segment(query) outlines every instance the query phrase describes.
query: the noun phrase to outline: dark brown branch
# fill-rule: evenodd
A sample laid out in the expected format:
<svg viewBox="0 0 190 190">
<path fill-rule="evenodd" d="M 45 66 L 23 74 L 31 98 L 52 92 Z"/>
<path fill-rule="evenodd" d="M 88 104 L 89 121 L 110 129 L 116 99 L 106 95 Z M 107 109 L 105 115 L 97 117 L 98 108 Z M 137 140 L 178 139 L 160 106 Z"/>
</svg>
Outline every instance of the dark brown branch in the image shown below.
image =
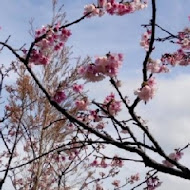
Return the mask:
<svg viewBox="0 0 190 190">
<path fill-rule="evenodd" d="M 147 66 L 148 60 L 153 50 L 153 47 L 155 35 L 155 31 L 156 15 L 156 4 L 155 0 L 152 0 L 152 12 L 151 27 L 151 36 L 149 46 L 149 48 L 146 54 L 143 64 L 143 80 L 144 82 L 147 81 Z"/>
<path fill-rule="evenodd" d="M 116 158 L 123 161 L 130 161 L 134 162 L 143 163 L 143 160 L 132 159 L 128 158 L 118 157 Z M 97 155 L 94 157 L 99 158 L 104 158 L 109 160 L 113 160 L 115 158 L 113 157 L 109 157 L 102 154 L 104 156 L 99 156 Z M 100 152 L 100 154 L 101 154 L 101 153 Z"/>
<path fill-rule="evenodd" d="M 43 130 L 44 130 L 48 128 L 55 123 L 61 121 L 65 121 L 66 119 L 67 118 L 63 118 L 55 120 L 51 122 L 50 123 L 50 124 L 44 127 Z"/>
<path fill-rule="evenodd" d="M 13 54 L 14 55 L 22 62 L 23 62 L 26 60 L 23 58 L 17 53 L 16 52 L 12 47 L 7 44 L 3 42 L 0 42 L 0 44 L 8 48 Z"/>
<path fill-rule="evenodd" d="M 80 18 L 70 23 L 64 25 L 60 27 L 60 29 L 68 27 L 74 24 L 76 24 L 85 19 L 85 18 L 91 14 L 90 12 L 86 14 Z"/>
<path fill-rule="evenodd" d="M 4 40 L 4 44 L 7 44 L 7 43 L 11 36 L 9 35 L 5 41 Z M 0 48 L 0 51 L 2 51 L 4 47 L 4 45 Z"/>
<path fill-rule="evenodd" d="M 96 102 L 94 100 L 92 103 L 94 104 L 101 109 L 104 113 L 108 114 L 110 119 L 112 119 L 115 123 L 121 127 L 121 129 L 126 130 L 127 130 L 134 141 L 135 142 L 137 142 L 137 140 L 133 133 L 128 126 L 124 126 L 120 123 L 122 122 L 119 122 L 116 118 L 111 115 L 101 106 Z M 140 146 L 139 147 L 140 149 Z"/>
<path fill-rule="evenodd" d="M 167 30 L 157 24 L 154 25 L 156 26 L 162 30 L 163 31 L 170 35 L 171 37 L 179 39 L 178 38 L 180 37 L 173 34 Z"/>
<path fill-rule="evenodd" d="M 9 148 L 7 143 L 1 130 L 0 131 L 0 135 L 2 139 L 4 144 L 6 147 L 9 154 L 11 155 L 11 151 L 10 148 Z"/>
</svg>

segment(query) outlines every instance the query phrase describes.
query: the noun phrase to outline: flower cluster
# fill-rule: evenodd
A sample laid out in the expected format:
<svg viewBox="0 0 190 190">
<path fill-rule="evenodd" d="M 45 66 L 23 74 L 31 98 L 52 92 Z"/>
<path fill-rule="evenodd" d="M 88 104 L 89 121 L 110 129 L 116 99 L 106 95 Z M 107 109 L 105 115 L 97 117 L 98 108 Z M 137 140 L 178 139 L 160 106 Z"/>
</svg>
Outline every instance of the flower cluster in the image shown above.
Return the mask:
<svg viewBox="0 0 190 190">
<path fill-rule="evenodd" d="M 189 53 L 190 47 L 190 28 L 185 28 L 184 30 L 178 33 L 178 39 L 177 44 L 181 45 L 180 46 L 180 50 L 179 48 L 176 52 L 169 54 L 171 53 L 167 53 L 163 55 L 161 60 L 162 60 L 163 63 L 169 64 L 173 66 L 179 65 L 184 66 L 190 65 L 190 51 Z"/>
<path fill-rule="evenodd" d="M 114 0 L 98 0 L 98 2 L 97 6 L 93 4 L 87 5 L 85 6 L 84 11 L 84 15 L 89 14 L 88 17 L 95 16 L 97 15 L 100 16 L 104 15 L 105 13 L 106 12 L 111 15 L 117 15 L 121 16 L 127 14 L 132 13 L 138 10 L 141 10 L 147 7 L 147 1 L 137 0 L 133 0 L 129 2 L 117 2 Z"/>
<path fill-rule="evenodd" d="M 112 183 L 113 186 L 115 186 L 115 188 L 118 188 L 120 184 L 120 180 L 114 180 Z"/>
<path fill-rule="evenodd" d="M 75 102 L 75 106 L 77 110 L 86 110 L 89 104 L 88 98 L 84 98 L 80 100 L 76 100 Z"/>
<path fill-rule="evenodd" d="M 71 34 L 70 30 L 64 29 L 66 28 L 61 28 L 59 24 L 56 25 L 56 26 L 52 28 L 48 26 L 45 26 L 35 31 L 35 38 L 36 42 L 34 47 L 31 52 L 29 62 L 36 65 L 45 65 L 49 64 L 50 60 L 50 56 L 49 58 L 50 52 L 57 51 L 59 51 L 64 45 L 67 40 Z M 28 51 L 24 50 L 25 55 Z"/>
<path fill-rule="evenodd" d="M 120 158 L 119 159 L 117 155 L 115 155 L 112 160 L 111 165 L 113 167 L 122 167 L 124 163 L 123 162 Z"/>
<path fill-rule="evenodd" d="M 66 99 L 66 95 L 64 91 L 57 91 L 54 96 L 53 99 L 55 102 L 60 103 Z"/>
<path fill-rule="evenodd" d="M 102 120 L 102 119 L 99 114 L 99 110 L 90 110 L 90 116 L 89 116 L 94 122 L 98 122 Z"/>
<path fill-rule="evenodd" d="M 103 80 L 106 77 L 104 76 L 115 77 L 118 73 L 118 71 L 120 67 L 122 64 L 123 58 L 123 54 L 110 54 L 110 53 L 105 56 L 96 58 L 95 63 L 93 63 L 83 66 L 78 69 L 78 73 L 82 75 L 82 77 L 88 81 L 95 82 Z"/>
<path fill-rule="evenodd" d="M 91 163 L 91 166 L 95 167 L 108 168 L 106 167 L 110 166 L 114 168 L 115 167 L 119 167 L 119 168 L 123 167 L 123 163 L 124 164 L 122 160 L 116 156 L 114 156 L 110 164 L 106 163 L 106 159 L 104 158 L 102 158 L 99 162 L 97 158 Z M 137 181 L 136 179 L 135 181 Z"/>
<path fill-rule="evenodd" d="M 82 92 L 83 88 L 83 85 L 79 84 L 74 84 L 73 87 L 73 91 L 77 93 L 78 93 Z"/>
<path fill-rule="evenodd" d="M 121 112 L 121 101 L 119 101 L 115 100 L 115 95 L 112 93 L 106 97 L 103 103 L 104 106 L 103 106 L 106 111 L 108 111 L 109 114 L 113 115 L 117 115 L 120 110 Z"/>
<path fill-rule="evenodd" d="M 178 65 L 183 66 L 185 66 L 190 65 L 190 56 L 189 52 L 185 52 L 184 50 L 180 49 L 178 51 L 172 54 L 167 53 L 162 56 L 161 60 L 164 64 L 168 64 L 174 66 Z"/>
<path fill-rule="evenodd" d="M 177 162 L 182 158 L 183 154 L 183 152 L 182 152 L 177 149 L 175 149 L 175 152 L 170 154 L 169 153 L 169 157 L 172 161 L 173 160 Z M 168 161 L 166 160 L 164 160 L 163 163 L 165 166 L 170 167 L 174 167 L 174 165 Z"/>
<path fill-rule="evenodd" d="M 155 190 L 156 188 L 161 186 L 162 182 L 161 183 L 159 179 L 156 175 L 155 177 L 153 176 L 149 176 L 148 174 L 146 182 L 147 186 L 146 190 Z"/>
<path fill-rule="evenodd" d="M 147 70 L 151 72 L 152 73 L 165 73 L 169 72 L 169 70 L 165 64 L 161 64 L 161 60 L 158 59 L 156 60 L 149 59 L 147 66 Z"/>
<path fill-rule="evenodd" d="M 149 30 L 147 30 L 143 35 L 142 33 L 140 44 L 147 52 L 149 49 L 149 44 L 151 35 L 151 31 Z"/>
<path fill-rule="evenodd" d="M 108 165 L 103 157 L 99 163 L 97 159 L 97 157 L 91 164 L 91 166 L 96 167 L 107 168 L 108 166 Z"/>
<path fill-rule="evenodd" d="M 130 179 L 129 177 L 129 183 L 131 184 L 135 183 L 135 182 L 140 180 L 140 178 L 139 173 L 138 173 L 134 175 L 131 175 Z"/>
<path fill-rule="evenodd" d="M 146 102 L 153 98 L 155 93 L 155 78 L 151 77 L 148 81 L 144 82 L 141 89 L 136 90 L 134 94 L 135 94 L 136 96 L 137 94 L 140 99 L 145 101 Z"/>
<path fill-rule="evenodd" d="M 66 100 L 67 96 L 64 90 L 58 89 L 55 93 L 53 97 L 53 100 L 59 104 L 60 103 Z M 83 89 L 83 85 L 79 84 L 76 84 L 76 83 L 72 85 L 71 88 L 74 93 L 81 93 Z M 84 106 L 85 102 L 84 100 L 76 100 L 75 105 L 79 107 L 81 109 L 82 107 L 86 107 Z"/>
<path fill-rule="evenodd" d="M 178 33 L 179 37 L 179 41 L 176 43 L 180 44 L 181 48 L 185 50 L 190 50 L 190 28 L 185 28 L 183 31 Z"/>
</svg>

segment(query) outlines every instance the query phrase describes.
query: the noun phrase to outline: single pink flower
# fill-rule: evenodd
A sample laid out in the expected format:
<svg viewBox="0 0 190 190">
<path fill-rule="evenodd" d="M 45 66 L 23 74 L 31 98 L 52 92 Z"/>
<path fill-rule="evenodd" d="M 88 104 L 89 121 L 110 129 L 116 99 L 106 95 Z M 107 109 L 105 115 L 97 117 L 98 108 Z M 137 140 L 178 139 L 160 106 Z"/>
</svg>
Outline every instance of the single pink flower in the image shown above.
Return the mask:
<svg viewBox="0 0 190 190">
<path fill-rule="evenodd" d="M 129 178 L 129 183 L 132 184 L 135 182 L 140 180 L 139 173 L 138 173 L 134 175 L 131 175 L 130 180 Z"/>
<path fill-rule="evenodd" d="M 94 167 L 97 167 L 99 164 L 96 158 L 90 165 Z"/>
<path fill-rule="evenodd" d="M 104 105 L 104 109 L 105 109 L 107 110 L 109 114 L 113 115 L 117 115 L 119 111 L 120 113 L 121 109 L 121 101 L 119 101 L 115 100 L 115 95 L 112 93 L 106 97 L 103 103 Z"/>
<path fill-rule="evenodd" d="M 88 103 L 88 99 L 85 99 L 81 100 L 77 100 L 75 101 L 75 105 L 78 110 L 86 110 L 88 106 L 89 102 Z"/>
<path fill-rule="evenodd" d="M 145 101 L 146 102 L 153 98 L 154 94 L 154 88 L 153 90 L 150 86 L 146 85 L 140 90 L 135 91 L 135 94 L 138 95 L 138 96 L 140 99 Z"/>
<path fill-rule="evenodd" d="M 74 84 L 73 87 L 73 91 L 79 93 L 80 91 L 81 93 L 83 89 L 83 85 Z"/>
<path fill-rule="evenodd" d="M 120 181 L 121 180 L 115 180 L 111 183 L 116 187 L 119 187 Z"/>
<path fill-rule="evenodd" d="M 105 168 L 109 167 L 108 166 L 108 164 L 106 163 L 104 158 L 101 160 L 100 167 Z"/>
<path fill-rule="evenodd" d="M 55 102 L 60 103 L 66 99 L 66 95 L 65 95 L 64 91 L 57 91 L 54 96 L 53 99 Z"/>
<path fill-rule="evenodd" d="M 135 91 L 134 93 L 136 96 L 137 94 L 140 99 L 145 101 L 146 102 L 153 98 L 155 93 L 155 87 L 154 87 L 156 83 L 155 80 L 155 79 L 156 78 L 152 77 L 146 82 L 145 83 L 145 84 L 142 88 Z"/>
</svg>

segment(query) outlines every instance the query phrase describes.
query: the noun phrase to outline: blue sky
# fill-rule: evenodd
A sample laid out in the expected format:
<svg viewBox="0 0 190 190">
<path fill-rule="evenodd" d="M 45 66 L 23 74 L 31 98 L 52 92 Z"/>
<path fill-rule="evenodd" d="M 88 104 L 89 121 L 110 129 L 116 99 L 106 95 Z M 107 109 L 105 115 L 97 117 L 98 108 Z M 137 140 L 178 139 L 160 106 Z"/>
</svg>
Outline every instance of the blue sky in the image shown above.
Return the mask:
<svg viewBox="0 0 190 190">
<path fill-rule="evenodd" d="M 101 18 L 96 17 L 87 19 L 76 25 L 71 26 L 72 35 L 67 44 L 72 46 L 73 57 L 84 57 L 88 55 L 93 57 L 97 55 L 104 55 L 109 51 L 119 53 L 124 53 L 125 57 L 125 61 L 120 73 L 120 76 L 123 82 L 122 92 L 133 98 L 133 91 L 140 86 L 141 78 L 142 61 L 145 55 L 144 51 L 139 45 L 141 35 L 144 31 L 140 24 L 148 24 L 151 13 L 150 5 L 146 10 L 140 11 L 134 14 L 126 15 L 122 17 L 105 15 Z M 185 67 L 180 68 L 173 68 L 170 74 L 158 76 L 158 90 L 155 99 L 150 102 L 147 106 L 141 105 L 138 110 L 149 122 L 151 129 L 169 154 L 175 148 L 179 146 L 183 146 L 190 141 L 190 105 L 189 101 L 190 91 L 190 69 Z M 0 32 L 0 40 L 5 40 L 8 35 L 12 35 L 9 42 L 14 48 L 19 48 L 26 42 L 28 46 L 32 39 L 28 32 L 30 27 L 29 22 L 33 17 L 36 29 L 51 22 L 52 15 L 51 6 L 51 0 L 2 0 L 0 8 L 0 25 L 2 29 Z M 189 6 L 190 8 L 190 1 L 186 0 L 159 0 L 157 3 L 157 23 L 175 34 L 190 24 L 187 17 L 190 15 Z M 61 0 L 60 4 L 64 3 L 64 9 L 67 14 L 66 19 L 70 22 L 82 16 L 84 5 L 97 1 L 91 0 Z M 189 190 L 190 182 L 176 178 L 162 175 L 163 184 L 160 190 L 173 189 L 178 189 Z M 170 43 L 160 44 L 156 44 L 156 50 L 151 57 L 156 59 L 160 57 L 162 53 L 175 51 L 177 46 L 172 47 Z M 4 51 L 0 56 L 0 63 L 8 64 L 14 58 L 8 51 Z M 101 92 L 97 92 L 98 84 L 95 84 L 96 88 L 91 89 L 92 96 L 102 96 L 109 91 L 113 91 L 108 84 Z M 186 150 L 186 157 L 181 161 L 184 163 L 189 163 L 189 150 Z M 155 33 L 163 35 L 159 30 Z M 14 81 L 14 76 L 8 80 Z"/>
</svg>

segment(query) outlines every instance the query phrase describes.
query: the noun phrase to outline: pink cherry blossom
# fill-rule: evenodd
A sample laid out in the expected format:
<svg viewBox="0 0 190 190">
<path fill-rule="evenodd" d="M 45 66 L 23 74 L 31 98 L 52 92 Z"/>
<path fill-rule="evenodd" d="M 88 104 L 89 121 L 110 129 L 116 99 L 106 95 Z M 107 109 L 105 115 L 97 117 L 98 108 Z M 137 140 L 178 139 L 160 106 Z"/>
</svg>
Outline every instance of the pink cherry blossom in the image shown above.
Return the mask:
<svg viewBox="0 0 190 190">
<path fill-rule="evenodd" d="M 85 12 L 85 13 L 89 13 L 94 11 L 96 9 L 95 5 L 91 4 L 87 5 L 86 4 L 84 8 Z"/>
<path fill-rule="evenodd" d="M 96 127 L 96 129 L 100 129 L 100 130 L 104 129 L 105 125 L 103 122 L 99 122 Z"/>
<path fill-rule="evenodd" d="M 169 72 L 169 70 L 166 66 L 166 65 L 161 64 L 161 60 L 158 59 L 156 60 L 149 59 L 149 61 L 147 65 L 147 69 L 152 73 L 165 73 Z"/>
<path fill-rule="evenodd" d="M 71 34 L 70 30 L 64 28 L 60 29 L 60 25 L 59 23 L 54 26 L 55 27 L 50 28 L 49 26 L 44 26 L 40 29 L 37 29 L 35 32 L 35 37 L 37 41 L 35 44 L 35 45 L 31 52 L 29 62 L 30 60 L 30 64 L 39 65 L 45 65 L 49 64 L 50 60 L 49 53 L 51 51 L 59 51 L 63 47 L 65 43 L 68 39 Z M 22 52 L 26 55 L 28 51 L 26 50 L 25 50 Z M 40 37 L 44 37 L 42 39 L 38 40 Z"/>
<path fill-rule="evenodd" d="M 155 177 L 151 176 L 147 176 L 147 178 L 148 178 L 146 182 L 147 184 L 147 190 L 154 190 L 159 187 L 162 185 L 160 184 L 162 184 L 157 176 Z"/>
<path fill-rule="evenodd" d="M 95 63 L 92 63 L 85 66 L 83 66 L 78 69 L 78 73 L 82 75 L 84 79 L 89 80 L 87 81 L 95 82 L 103 80 L 106 76 L 113 77 L 117 76 L 120 67 L 121 67 L 123 59 L 123 54 L 119 53 L 120 54 L 112 54 L 110 53 L 103 57 L 97 57 L 95 61 Z"/>
<path fill-rule="evenodd" d="M 123 164 L 123 160 L 119 159 L 117 155 L 113 157 L 111 164 L 112 167 L 122 167 L 124 163 Z"/>
<path fill-rule="evenodd" d="M 105 168 L 109 167 L 108 166 L 108 165 L 105 160 L 104 158 L 103 158 L 100 163 L 100 167 Z"/>
<path fill-rule="evenodd" d="M 60 103 L 66 99 L 66 96 L 64 91 L 57 91 L 54 96 L 53 99 L 55 102 Z"/>
<path fill-rule="evenodd" d="M 93 64 L 88 64 L 90 65 L 83 66 L 78 69 L 79 74 L 81 74 L 84 79 L 91 82 L 97 82 L 102 80 L 106 77 L 103 74 L 98 72 L 97 67 Z"/>
<path fill-rule="evenodd" d="M 179 51 L 172 53 L 174 54 L 164 54 L 161 59 L 163 63 L 172 65 L 173 66 L 182 65 L 180 66 L 185 66 L 190 65 L 190 59 L 188 53 L 181 49 L 177 50 Z"/>
<path fill-rule="evenodd" d="M 183 156 L 183 152 L 182 152 L 177 149 L 176 149 L 174 153 L 170 153 L 169 156 L 169 158 L 173 160 L 178 162 L 182 157 Z M 165 160 L 162 162 L 165 166 L 170 167 L 174 167 L 174 165 L 168 161 L 166 160 Z"/>
<path fill-rule="evenodd" d="M 178 33 L 178 41 L 176 42 L 180 47 L 176 52 L 172 53 L 166 53 L 163 55 L 161 59 L 163 63 L 173 65 L 171 66 L 175 66 L 179 65 L 182 66 L 186 66 L 190 65 L 190 59 L 189 55 L 190 45 L 190 28 L 185 28 L 184 30 Z"/>
<path fill-rule="evenodd" d="M 83 85 L 75 84 L 73 86 L 73 91 L 79 93 L 80 91 L 81 93 L 83 89 Z"/>
<path fill-rule="evenodd" d="M 140 99 L 145 101 L 146 102 L 153 98 L 155 94 L 155 83 L 156 85 L 155 80 L 152 76 L 148 81 L 144 83 L 144 86 L 140 89 L 136 90 L 134 93 L 136 96 L 137 94 Z"/>
<path fill-rule="evenodd" d="M 183 50 L 190 50 L 190 28 L 186 27 L 188 28 L 186 28 L 182 31 L 178 33 L 179 35 L 179 39 L 177 43 L 180 45 Z"/>
<path fill-rule="evenodd" d="M 153 90 L 150 86 L 146 85 L 143 87 L 143 88 L 136 91 L 135 90 L 135 95 L 139 95 L 138 96 L 140 99 L 145 101 L 146 102 L 153 98 L 154 94 L 154 88 Z"/>
<path fill-rule="evenodd" d="M 91 164 L 91 166 L 96 167 L 99 165 L 99 164 L 96 158 Z"/>
<path fill-rule="evenodd" d="M 97 110 L 92 110 L 90 111 L 90 115 L 91 119 L 95 122 L 98 122 L 102 120 L 102 119 L 99 115 Z"/>
<path fill-rule="evenodd" d="M 138 173 L 134 175 L 131 175 L 131 176 L 129 180 L 130 185 L 131 184 L 135 183 L 135 182 L 140 180 L 139 173 Z"/>
<path fill-rule="evenodd" d="M 153 87 L 156 85 L 156 82 L 154 77 L 151 77 L 151 79 L 150 77 L 146 83 L 148 86 Z"/>
<path fill-rule="evenodd" d="M 86 110 L 88 106 L 89 102 L 88 103 L 88 99 L 84 99 L 80 100 L 76 100 L 75 102 L 75 105 L 78 110 Z"/>
<path fill-rule="evenodd" d="M 116 187 L 119 187 L 120 181 L 121 180 L 115 180 L 111 183 Z"/>
<path fill-rule="evenodd" d="M 107 4 L 107 0 L 98 0 L 98 7 L 102 8 L 106 6 Z"/>
<path fill-rule="evenodd" d="M 91 13 L 88 17 L 97 16 L 101 16 L 106 12 L 111 15 L 115 15 L 122 16 L 126 14 L 132 13 L 136 11 L 141 10 L 147 7 L 147 1 L 139 0 L 133 0 L 129 2 L 117 2 L 114 0 L 98 0 L 97 3 L 97 5 L 93 4 L 87 5 L 84 7 L 84 15 Z M 99 13 L 102 12 L 102 14 Z"/>
<path fill-rule="evenodd" d="M 151 31 L 149 30 L 148 30 L 142 35 L 141 39 L 140 44 L 147 52 L 149 49 L 149 44 L 151 35 Z"/>
<path fill-rule="evenodd" d="M 104 105 L 104 109 L 105 109 L 107 110 L 109 114 L 113 115 L 117 115 L 119 111 L 120 113 L 121 109 L 121 101 L 119 101 L 115 100 L 115 95 L 112 93 L 106 97 L 103 103 Z"/>
<path fill-rule="evenodd" d="M 99 184 L 96 185 L 96 190 L 104 190 L 104 188 Z"/>
<path fill-rule="evenodd" d="M 95 5 L 91 4 L 90 5 L 86 5 L 84 8 L 84 15 L 89 14 L 89 15 L 87 16 L 90 17 L 98 15 L 100 16 L 103 14 L 99 14 L 100 12 L 99 8 L 96 8 Z M 88 13 L 92 13 L 90 14 Z"/>
</svg>

